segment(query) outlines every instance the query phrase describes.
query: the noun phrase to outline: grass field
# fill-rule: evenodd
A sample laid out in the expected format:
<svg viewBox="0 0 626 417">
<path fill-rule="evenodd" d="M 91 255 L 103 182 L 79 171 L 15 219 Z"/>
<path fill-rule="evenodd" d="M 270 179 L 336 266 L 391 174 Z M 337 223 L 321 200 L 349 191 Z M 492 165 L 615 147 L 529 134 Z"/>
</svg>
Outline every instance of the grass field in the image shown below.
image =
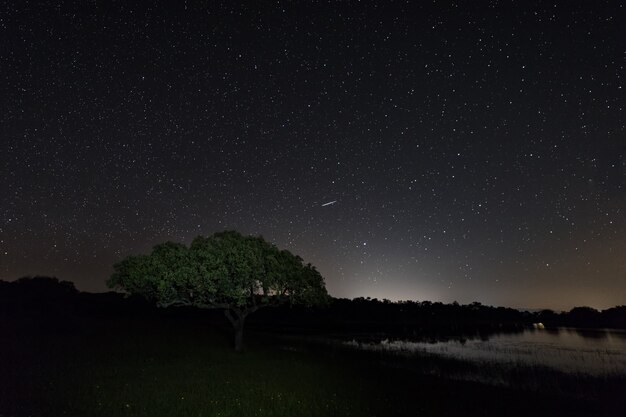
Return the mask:
<svg viewBox="0 0 626 417">
<path fill-rule="evenodd" d="M 622 411 L 619 401 L 610 402 L 610 393 L 604 398 L 593 399 L 536 391 L 526 391 L 451 380 L 394 366 L 374 356 L 347 352 L 324 352 L 286 345 L 269 336 L 248 334 L 246 352 L 238 354 L 231 350 L 227 332 L 198 322 L 141 320 L 129 321 L 91 320 L 66 323 L 61 326 L 57 322 L 3 320 L 2 325 L 2 344 L 0 348 L 0 416 L 258 416 L 443 416 L 616 415 Z"/>
</svg>

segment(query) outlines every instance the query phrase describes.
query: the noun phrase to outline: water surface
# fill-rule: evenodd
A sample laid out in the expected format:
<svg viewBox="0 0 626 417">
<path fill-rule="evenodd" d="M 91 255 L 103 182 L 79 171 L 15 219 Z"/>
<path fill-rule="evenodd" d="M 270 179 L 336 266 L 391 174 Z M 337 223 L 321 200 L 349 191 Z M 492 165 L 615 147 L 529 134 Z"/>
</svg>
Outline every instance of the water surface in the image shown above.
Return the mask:
<svg viewBox="0 0 626 417">
<path fill-rule="evenodd" d="M 556 329 L 527 329 L 521 332 L 497 334 L 481 339 L 451 340 L 431 343 L 400 340 L 383 340 L 375 342 L 361 342 L 353 340 L 344 344 L 362 349 L 392 352 L 403 354 L 428 353 L 465 360 L 501 363 L 515 365 L 543 366 L 570 373 L 590 374 L 595 376 L 616 375 L 626 375 L 626 331 L 597 329 L 589 330 L 558 328 Z"/>
</svg>

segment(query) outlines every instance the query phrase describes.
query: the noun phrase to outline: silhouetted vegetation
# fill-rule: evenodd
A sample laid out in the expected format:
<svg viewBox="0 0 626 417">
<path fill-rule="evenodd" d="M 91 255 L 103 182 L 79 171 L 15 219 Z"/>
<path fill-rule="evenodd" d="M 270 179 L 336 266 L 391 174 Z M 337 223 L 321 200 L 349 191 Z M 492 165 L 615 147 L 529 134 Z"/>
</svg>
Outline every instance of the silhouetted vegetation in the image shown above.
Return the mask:
<svg viewBox="0 0 626 417">
<path fill-rule="evenodd" d="M 328 308 L 314 309 L 292 308 L 288 315 L 281 312 L 264 312 L 257 318 L 259 326 L 266 324 L 275 328 L 297 332 L 299 328 L 305 328 L 309 331 L 344 333 L 360 333 L 365 334 L 382 333 L 392 336 L 407 338 L 440 338 L 448 336 L 461 336 L 468 333 L 475 334 L 496 332 L 520 329 L 532 323 L 532 315 L 508 308 L 482 306 L 479 302 L 464 306 L 457 303 L 445 304 L 438 302 L 415 302 L 411 301 L 395 302 L 373 299 L 357 298 L 352 300 L 344 299 L 334 299 Z"/>
<path fill-rule="evenodd" d="M 605 310 L 599 311 L 590 307 L 576 307 L 567 312 L 558 313 L 551 310 L 544 310 L 534 314 L 537 322 L 540 322 L 547 326 L 552 327 L 562 326 L 567 327 L 594 328 L 607 328 L 626 329 L 626 306 L 617 306 Z"/>
<path fill-rule="evenodd" d="M 511 308 L 487 306 L 477 302 L 465 305 L 453 303 L 406 301 L 394 302 L 363 297 L 352 299 L 333 298 L 323 306 L 281 305 L 274 309 L 261 310 L 247 322 L 253 327 L 269 331 L 316 332 L 387 333 L 407 337 L 425 335 L 441 336 L 461 334 L 465 332 L 484 333 L 519 329 L 539 322 L 548 327 L 564 326 L 569 327 L 626 329 L 626 306 L 618 306 L 600 311 L 587 307 L 576 307 L 567 312 L 560 313 L 549 310 L 534 312 L 521 311 Z M 222 315 L 189 306 L 158 310 L 154 304 L 137 295 L 125 295 L 117 292 L 99 293 L 78 292 L 72 283 L 52 277 L 32 277 L 24 277 L 12 282 L 0 281 L 0 313 L 12 315 L 26 315 L 43 314 L 50 317 L 64 315 L 112 317 L 131 316 L 144 317 L 158 315 L 203 319 L 218 325 L 222 320 Z"/>
<path fill-rule="evenodd" d="M 619 393 L 626 387 L 624 378 L 601 378 L 567 375 L 549 369 L 516 367 L 511 369 L 427 355 L 394 358 L 380 353 L 340 349 L 308 342 L 308 336 L 290 339 L 273 335 L 348 334 L 375 335 L 382 333 L 414 338 L 481 337 L 505 329 L 520 329 L 542 319 L 547 323 L 582 323 L 586 325 L 623 323 L 624 307 L 618 307 L 600 312 L 586 308 L 559 313 L 545 311 L 532 313 L 474 303 L 466 305 L 425 302 L 394 302 L 372 299 L 334 299 L 325 307 L 286 306 L 259 311 L 250 322 L 249 351 L 244 355 L 235 355 L 228 347 L 228 328 L 220 311 L 183 307 L 161 309 L 139 296 L 126 296 L 115 292 L 92 294 L 77 291 L 71 283 L 48 277 L 35 277 L 0 283 L 0 329 L 4 338 L 0 348 L 0 415 L 79 415 L 83 416 L 146 415 L 256 415 L 289 416 L 352 415 L 359 416 L 466 415 L 470 416 L 531 415 L 619 415 L 624 412 Z M 505 386 L 454 380 L 461 372 L 487 378 L 492 374 L 506 379 Z"/>
</svg>

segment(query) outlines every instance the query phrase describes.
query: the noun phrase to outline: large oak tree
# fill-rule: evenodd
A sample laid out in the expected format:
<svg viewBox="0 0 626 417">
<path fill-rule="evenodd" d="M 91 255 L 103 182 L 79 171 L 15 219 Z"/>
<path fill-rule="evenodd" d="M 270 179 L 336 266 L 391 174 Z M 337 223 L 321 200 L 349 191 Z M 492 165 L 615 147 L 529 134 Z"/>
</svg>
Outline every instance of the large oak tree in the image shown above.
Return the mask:
<svg viewBox="0 0 626 417">
<path fill-rule="evenodd" d="M 155 302 L 161 307 L 176 306 L 188 306 L 223 309 L 234 330 L 236 351 L 243 348 L 243 329 L 246 317 L 260 308 L 288 302 L 309 305 L 325 303 L 328 296 L 322 276 L 311 264 L 305 264 L 302 258 L 265 241 L 262 237 L 244 236 L 234 231 L 225 231 L 206 237 L 196 237 L 189 247 L 179 243 L 167 242 L 155 246 L 149 255 L 130 256 L 115 265 L 113 274 L 107 283 L 111 288 L 121 289 L 129 293 L 139 294 Z"/>
</svg>

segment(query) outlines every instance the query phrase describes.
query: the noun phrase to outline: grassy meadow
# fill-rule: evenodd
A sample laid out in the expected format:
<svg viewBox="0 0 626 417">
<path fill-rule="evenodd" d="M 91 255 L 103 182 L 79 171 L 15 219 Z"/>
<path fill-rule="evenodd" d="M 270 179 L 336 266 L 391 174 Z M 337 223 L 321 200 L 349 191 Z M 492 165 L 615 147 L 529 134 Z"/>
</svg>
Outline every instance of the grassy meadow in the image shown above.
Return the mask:
<svg viewBox="0 0 626 417">
<path fill-rule="evenodd" d="M 605 392 L 603 397 L 587 398 L 574 392 L 529 390 L 447 379 L 445 373 L 454 371 L 450 361 L 443 363 L 438 372 L 430 372 L 428 366 L 402 367 L 379 355 L 332 349 L 308 348 L 306 343 L 290 344 L 283 339 L 251 331 L 246 334 L 246 352 L 236 353 L 231 349 L 228 328 L 216 328 L 200 321 L 160 320 L 149 319 L 131 320 L 91 319 L 60 323 L 50 320 L 3 320 L 0 324 L 3 337 L 0 352 L 0 416 L 205 416 L 438 416 L 619 415 L 621 404 L 610 401 L 615 393 Z M 420 361 L 429 363 L 438 359 L 424 356 Z"/>
</svg>

